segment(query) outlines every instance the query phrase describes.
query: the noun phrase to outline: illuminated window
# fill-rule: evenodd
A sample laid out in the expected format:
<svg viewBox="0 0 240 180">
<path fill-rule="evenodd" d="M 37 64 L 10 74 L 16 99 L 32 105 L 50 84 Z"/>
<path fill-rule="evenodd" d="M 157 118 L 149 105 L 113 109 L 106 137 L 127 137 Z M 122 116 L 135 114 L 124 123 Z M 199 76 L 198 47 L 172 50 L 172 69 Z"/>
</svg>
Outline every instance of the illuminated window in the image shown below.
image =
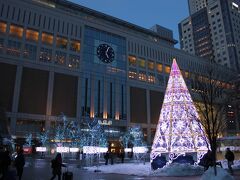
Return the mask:
<svg viewBox="0 0 240 180">
<path fill-rule="evenodd" d="M 23 34 L 23 28 L 19 26 L 14 25 L 10 25 L 10 30 L 9 34 L 12 36 L 19 37 L 17 38 L 22 38 Z"/>
<path fill-rule="evenodd" d="M 66 53 L 60 51 L 56 51 L 56 55 L 55 64 L 65 65 L 66 61 Z"/>
<path fill-rule="evenodd" d="M 70 46 L 70 50 L 77 52 L 80 52 L 80 42 L 78 41 L 72 40 Z"/>
<path fill-rule="evenodd" d="M 167 66 L 166 64 L 165 69 L 165 73 L 169 74 L 171 70 L 170 66 Z"/>
<path fill-rule="evenodd" d="M 63 49 L 67 49 L 67 39 L 62 37 L 57 37 L 56 40 L 56 46 L 59 48 Z"/>
<path fill-rule="evenodd" d="M 149 74 L 148 77 L 148 81 L 149 83 L 153 83 L 154 85 L 155 81 L 155 77 L 154 74 Z"/>
<path fill-rule="evenodd" d="M 136 66 L 137 63 L 136 58 L 135 56 L 128 56 L 129 65 L 132 66 Z"/>
<path fill-rule="evenodd" d="M 51 62 L 52 58 L 52 50 L 50 49 L 45 48 L 41 48 L 40 53 L 40 55 L 39 60 L 45 62 Z"/>
<path fill-rule="evenodd" d="M 188 78 L 190 77 L 190 75 L 188 71 L 185 71 L 185 77 Z"/>
<path fill-rule="evenodd" d="M 144 68 L 145 68 L 146 64 L 145 60 L 143 59 L 138 59 L 138 63 L 139 67 Z"/>
<path fill-rule="evenodd" d="M 7 24 L 3 22 L 0 22 L 0 31 L 1 33 L 5 33 L 6 32 Z"/>
<path fill-rule="evenodd" d="M 156 68 L 158 72 L 162 72 L 163 71 L 163 67 L 162 64 L 158 63 L 156 64 Z"/>
<path fill-rule="evenodd" d="M 137 79 L 137 72 L 133 71 L 129 71 L 129 78 L 132 79 Z"/>
<path fill-rule="evenodd" d="M 44 33 L 43 31 L 42 36 L 42 41 L 43 43 L 52 45 L 53 43 L 53 35 L 52 34 Z"/>
<path fill-rule="evenodd" d="M 16 56 L 19 57 L 21 53 L 21 43 L 16 41 L 10 40 L 8 40 L 7 50 L 7 54 L 12 56 Z"/>
<path fill-rule="evenodd" d="M 154 62 L 152 61 L 148 61 L 148 69 L 150 70 L 154 70 Z"/>
<path fill-rule="evenodd" d="M 26 32 L 26 38 L 27 40 L 38 41 L 39 37 L 39 32 L 34 30 L 27 29 Z"/>
<path fill-rule="evenodd" d="M 37 47 L 33 45 L 29 44 L 25 44 L 25 49 L 23 53 L 23 57 L 27 59 L 35 60 L 36 58 L 37 51 Z"/>
<path fill-rule="evenodd" d="M 69 55 L 69 58 L 68 67 L 73 68 L 79 68 L 80 58 L 80 56 L 74 55 Z"/>
<path fill-rule="evenodd" d="M 146 72 L 139 72 L 138 80 L 139 79 L 141 81 L 146 81 L 147 79 Z"/>
</svg>

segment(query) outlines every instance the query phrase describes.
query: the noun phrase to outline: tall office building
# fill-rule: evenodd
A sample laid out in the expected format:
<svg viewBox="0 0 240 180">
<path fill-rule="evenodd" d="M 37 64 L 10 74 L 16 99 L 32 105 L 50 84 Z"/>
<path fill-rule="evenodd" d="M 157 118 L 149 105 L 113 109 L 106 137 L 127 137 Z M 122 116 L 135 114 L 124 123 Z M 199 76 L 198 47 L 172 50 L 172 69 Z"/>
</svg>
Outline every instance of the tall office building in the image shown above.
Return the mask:
<svg viewBox="0 0 240 180">
<path fill-rule="evenodd" d="M 207 59 L 236 70 L 240 73 L 240 1 L 238 0 L 189 0 L 189 6 L 190 16 L 185 19 L 179 23 L 180 45 L 181 49 L 190 53 Z"/>
</svg>

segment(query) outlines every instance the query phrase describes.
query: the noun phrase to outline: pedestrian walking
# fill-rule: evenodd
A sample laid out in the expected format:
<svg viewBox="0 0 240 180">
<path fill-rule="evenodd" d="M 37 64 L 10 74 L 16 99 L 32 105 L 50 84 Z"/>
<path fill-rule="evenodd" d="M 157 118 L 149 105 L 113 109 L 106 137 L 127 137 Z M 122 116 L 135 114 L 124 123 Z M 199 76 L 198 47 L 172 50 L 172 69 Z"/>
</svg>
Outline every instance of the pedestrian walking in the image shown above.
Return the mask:
<svg viewBox="0 0 240 180">
<path fill-rule="evenodd" d="M 121 162 L 124 163 L 125 154 L 124 150 L 123 153 L 122 151 L 120 155 L 121 159 Z"/>
<path fill-rule="evenodd" d="M 54 158 L 51 162 L 52 172 L 53 176 L 52 176 L 51 180 L 55 179 L 56 176 L 58 176 L 58 180 L 61 180 L 62 168 L 63 167 L 67 167 L 63 164 L 62 163 L 62 158 L 60 153 L 58 153 L 55 158 L 55 160 Z"/>
<path fill-rule="evenodd" d="M 226 151 L 225 158 L 227 159 L 228 163 L 228 167 L 231 174 L 233 174 L 233 170 L 232 167 L 234 160 L 235 156 L 234 158 L 234 153 L 229 149 L 231 148 L 227 148 Z"/>
<path fill-rule="evenodd" d="M 105 165 L 108 165 L 109 153 L 109 151 L 107 151 L 104 156 L 105 161 Z"/>
<path fill-rule="evenodd" d="M 25 163 L 25 159 L 23 154 L 23 150 L 21 149 L 20 149 L 17 154 L 17 156 L 15 160 L 15 166 L 17 171 L 17 175 L 19 178 L 19 180 L 21 180 L 23 172 L 23 170 Z"/>
</svg>

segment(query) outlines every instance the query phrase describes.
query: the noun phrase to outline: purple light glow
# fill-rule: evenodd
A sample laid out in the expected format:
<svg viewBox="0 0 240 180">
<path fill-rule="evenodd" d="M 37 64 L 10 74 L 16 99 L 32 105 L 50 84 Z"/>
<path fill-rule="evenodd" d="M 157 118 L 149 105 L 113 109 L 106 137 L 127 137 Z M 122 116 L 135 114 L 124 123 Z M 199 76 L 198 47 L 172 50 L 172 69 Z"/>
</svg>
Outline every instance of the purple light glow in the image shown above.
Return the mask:
<svg viewBox="0 0 240 180">
<path fill-rule="evenodd" d="M 197 160 L 208 150 L 209 144 L 203 130 L 202 126 L 198 120 L 199 118 L 197 111 L 193 103 L 191 96 L 185 83 L 175 59 L 174 58 L 169 79 L 159 119 L 152 147 L 151 156 L 151 160 L 155 159 L 157 156 L 161 156 L 162 153 L 168 153 L 169 159 L 169 163 L 180 155 L 185 155 L 185 153 L 197 153 Z"/>
</svg>

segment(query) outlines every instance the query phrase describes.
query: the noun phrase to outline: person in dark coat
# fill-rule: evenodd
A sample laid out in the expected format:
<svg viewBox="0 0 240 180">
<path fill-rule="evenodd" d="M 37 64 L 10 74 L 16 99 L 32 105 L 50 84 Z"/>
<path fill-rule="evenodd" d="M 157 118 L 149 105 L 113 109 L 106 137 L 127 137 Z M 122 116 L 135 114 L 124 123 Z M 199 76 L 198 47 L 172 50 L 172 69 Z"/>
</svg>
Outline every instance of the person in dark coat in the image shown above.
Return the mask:
<svg viewBox="0 0 240 180">
<path fill-rule="evenodd" d="M 109 153 L 109 151 L 107 151 L 104 156 L 105 161 L 105 165 L 108 165 Z"/>
<path fill-rule="evenodd" d="M 124 163 L 125 154 L 124 150 L 123 153 L 122 151 L 120 155 L 121 159 L 121 162 Z"/>
<path fill-rule="evenodd" d="M 51 180 L 55 179 L 56 176 L 58 176 L 58 180 L 62 180 L 61 179 L 62 170 L 61 172 L 62 167 L 67 167 L 63 164 L 62 163 L 62 158 L 60 153 L 58 153 L 55 158 L 56 159 L 53 159 L 51 163 L 52 163 L 52 172 L 53 176 L 52 176 Z"/>
<path fill-rule="evenodd" d="M 8 150 L 4 152 L 3 155 L 2 164 L 3 168 L 2 166 L 3 170 L 3 180 L 5 178 L 8 172 L 9 168 L 9 167 L 11 164 L 11 158 Z"/>
<path fill-rule="evenodd" d="M 229 149 L 231 148 L 227 148 L 226 151 L 225 158 L 227 159 L 228 163 L 228 167 L 231 174 L 233 174 L 233 170 L 231 166 L 233 165 L 234 160 L 235 156 L 234 158 L 234 153 Z"/>
<path fill-rule="evenodd" d="M 17 174 L 19 178 L 19 180 L 21 180 L 23 172 L 23 170 L 25 163 L 25 159 L 23 154 L 23 150 L 21 148 L 18 152 L 17 156 L 15 160 L 15 165 L 17 170 Z"/>
</svg>

